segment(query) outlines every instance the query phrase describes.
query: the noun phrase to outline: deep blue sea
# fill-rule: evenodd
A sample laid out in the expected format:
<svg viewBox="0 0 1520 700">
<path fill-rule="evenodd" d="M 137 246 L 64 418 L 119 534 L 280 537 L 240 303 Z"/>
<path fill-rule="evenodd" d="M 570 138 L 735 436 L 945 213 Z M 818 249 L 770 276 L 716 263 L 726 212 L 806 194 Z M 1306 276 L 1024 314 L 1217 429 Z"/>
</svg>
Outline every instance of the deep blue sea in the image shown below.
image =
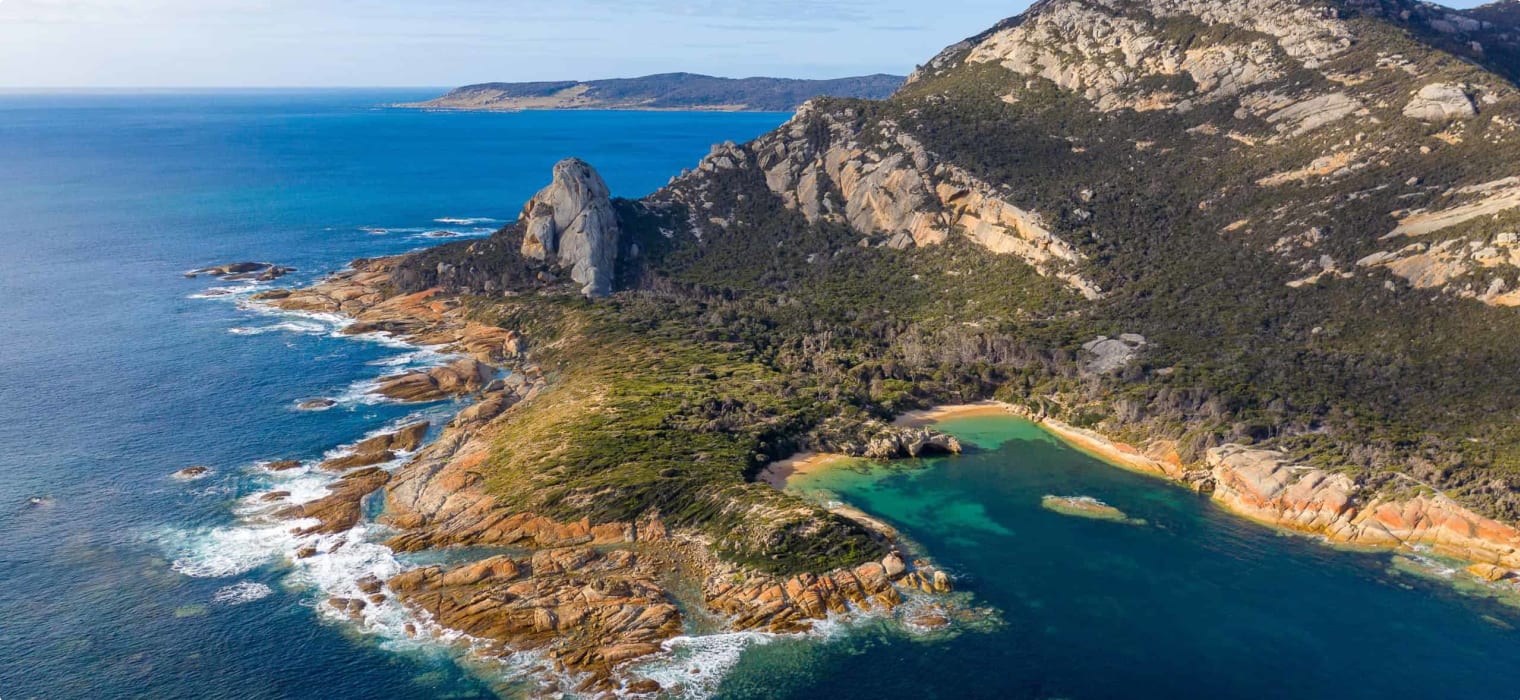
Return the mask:
<svg viewBox="0 0 1520 700">
<path fill-rule="evenodd" d="M 514 218 L 557 160 L 574 154 L 595 164 L 620 196 L 647 194 L 706 153 L 711 143 L 752 138 L 785 120 L 780 114 L 593 113 L 455 114 L 389 110 L 377 105 L 426 97 L 432 91 L 266 91 L 177 94 L 0 94 L 0 698 L 491 698 L 520 692 L 508 669 L 468 662 L 447 645 L 401 640 L 383 612 L 361 626 L 323 614 L 319 602 L 352 573 L 408 565 L 357 539 L 338 554 L 291 563 L 280 526 L 258 525 L 256 495 L 275 488 L 306 498 L 320 493 L 324 478 L 302 469 L 275 477 L 256 467 L 264 459 L 313 460 L 370 432 L 414 417 L 444 418 L 455 406 L 404 407 L 372 401 L 363 390 L 377 374 L 438 360 L 430 353 L 377 339 L 335 337 L 332 319 L 267 314 L 241 303 L 246 287 L 181 276 L 191 267 L 261 259 L 300 268 L 286 283 L 310 281 L 356 257 L 398 253 L 437 241 L 432 235 L 479 236 Z M 794 486 L 808 497 L 846 501 L 886 517 L 961 579 L 961 605 L 984 609 L 952 632 L 921 633 L 886 620 L 831 626 L 827 640 L 730 635 L 688 641 L 649 671 L 698 695 L 740 698 L 1520 698 L 1520 614 L 1482 587 L 1460 593 L 1444 563 L 1340 552 L 1241 522 L 1176 489 L 1105 466 L 1018 423 L 947 423 L 980 450 L 959 459 L 830 472 Z M 1042 494 L 1098 496 L 1147 521 L 1142 525 L 1072 519 L 1040 508 Z M 318 396 L 340 401 L 331 411 L 299 412 L 296 403 Z M 188 482 L 169 475 L 192 464 L 209 466 L 212 476 Z"/>
<path fill-rule="evenodd" d="M 560 159 L 574 154 L 594 164 L 619 196 L 645 195 L 700 159 L 714 142 L 751 139 L 787 119 L 781 114 L 594 113 L 451 114 L 377 108 L 380 104 L 420 99 L 434 92 L 263 92 L 244 93 L 0 95 L 0 698 L 400 698 L 489 697 L 488 689 L 444 656 L 422 649 L 384 650 L 377 639 L 319 619 L 309 578 L 323 572 L 293 571 L 261 534 L 235 528 L 241 497 L 269 487 L 254 464 L 267 459 L 314 459 L 414 410 L 357 400 L 362 382 L 420 357 L 406 348 L 335 338 L 322 320 L 265 316 L 242 309 L 230 298 L 194 298 L 223 283 L 181 277 L 191 267 L 244 260 L 271 261 L 300 268 L 289 282 L 315 279 L 357 257 L 392 254 L 428 245 L 430 231 L 480 235 L 515 217 Z M 297 401 L 323 395 L 348 399 L 332 411 L 294 411 Z M 211 466 L 215 475 L 189 483 L 168 475 L 190 465 Z"/>
</svg>

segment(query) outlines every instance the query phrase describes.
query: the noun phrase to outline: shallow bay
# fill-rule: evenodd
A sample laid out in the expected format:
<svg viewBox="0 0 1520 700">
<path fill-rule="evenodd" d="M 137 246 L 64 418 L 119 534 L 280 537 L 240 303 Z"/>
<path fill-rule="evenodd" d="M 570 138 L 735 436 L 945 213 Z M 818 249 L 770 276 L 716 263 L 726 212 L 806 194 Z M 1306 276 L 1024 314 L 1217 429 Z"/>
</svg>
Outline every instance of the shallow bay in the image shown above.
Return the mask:
<svg viewBox="0 0 1520 700">
<path fill-rule="evenodd" d="M 793 476 L 788 487 L 814 500 L 840 500 L 886 520 L 959 577 L 960 589 L 996 611 L 997 622 L 954 633 L 913 633 L 890 624 L 868 624 L 839 636 L 829 645 L 782 641 L 752 648 L 720 694 L 729 698 L 809 697 L 1166 698 L 1339 698 L 1508 696 L 1520 679 L 1514 660 L 1520 657 L 1520 611 L 1489 599 L 1462 594 L 1440 576 L 1440 563 L 1425 565 L 1432 579 L 1397 568 L 1394 553 L 1349 553 L 1245 522 L 1182 489 L 1108 465 L 1069 447 L 1030 422 L 997 415 L 945 420 L 937 425 L 976 448 L 959 457 L 890 464 L 845 466 Z M 1051 495 L 1097 497 L 1145 525 L 1079 518 L 1042 508 L 1042 498 Z"/>
</svg>

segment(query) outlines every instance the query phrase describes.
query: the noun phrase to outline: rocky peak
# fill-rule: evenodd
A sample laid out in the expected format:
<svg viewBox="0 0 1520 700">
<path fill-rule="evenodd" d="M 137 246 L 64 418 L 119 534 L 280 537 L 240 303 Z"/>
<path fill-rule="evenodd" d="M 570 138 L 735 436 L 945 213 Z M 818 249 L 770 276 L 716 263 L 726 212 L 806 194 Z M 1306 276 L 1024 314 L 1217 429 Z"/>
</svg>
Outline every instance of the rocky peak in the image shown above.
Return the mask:
<svg viewBox="0 0 1520 700">
<path fill-rule="evenodd" d="M 535 195 L 525 206 L 520 218 L 526 228 L 520 253 L 524 256 L 542 261 L 555 261 L 571 271 L 571 278 L 582 286 L 582 292 L 588 296 L 603 296 L 611 292 L 618 247 L 619 227 L 607 185 L 594 168 L 580 159 L 569 158 L 554 165 L 552 183 Z"/>
<path fill-rule="evenodd" d="M 709 180 L 729 170 L 757 170 L 766 186 L 786 208 L 799 212 L 809 222 L 829 221 L 846 224 L 862 235 L 861 245 L 901 249 L 942 244 L 958 234 L 997 254 L 1018 256 L 1044 275 L 1056 277 L 1090 300 L 1100 297 L 1099 288 L 1073 271 L 1083 258 L 1074 246 L 1051 232 L 1038 212 L 1026 210 L 1007 200 L 997 188 L 952 163 L 943 162 L 893 120 L 868 121 L 853 108 L 809 102 L 779 129 L 743 146 L 728 143 L 716 146 L 695 170 L 674 181 L 661 195 L 679 200 L 696 211 L 715 212 L 718 203 L 708 200 Z M 729 219 L 714 216 L 708 219 L 708 225 L 726 229 Z M 694 219 L 692 235 L 702 238 L 704 224 Z"/>
</svg>

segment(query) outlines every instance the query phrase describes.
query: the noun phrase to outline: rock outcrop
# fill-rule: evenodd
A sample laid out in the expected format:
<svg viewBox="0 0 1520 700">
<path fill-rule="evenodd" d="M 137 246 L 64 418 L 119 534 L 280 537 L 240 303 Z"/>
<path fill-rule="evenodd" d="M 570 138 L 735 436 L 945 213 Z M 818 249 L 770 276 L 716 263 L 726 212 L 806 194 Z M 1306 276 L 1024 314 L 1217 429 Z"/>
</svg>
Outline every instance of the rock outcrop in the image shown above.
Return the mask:
<svg viewBox="0 0 1520 700">
<path fill-rule="evenodd" d="M 891 120 L 861 126 L 850 109 L 836 114 L 809 102 L 778 130 L 744 146 L 728 143 L 717 146 L 696 168 L 657 196 L 670 197 L 695 211 L 713 211 L 714 203 L 707 200 L 707 179 L 725 171 L 754 168 L 762 174 L 767 187 L 789 208 L 798 211 L 810 222 L 829 220 L 844 222 L 867 238 L 862 243 L 901 248 L 942 244 L 958 233 L 997 254 L 1018 256 L 1043 274 L 1060 278 L 1088 298 L 1098 298 L 1099 288 L 1072 270 L 1083 258 L 1074 246 L 1050 232 L 1039 213 L 1020 208 L 999 194 L 997 188 L 952 164 L 941 162 L 912 136 Z M 708 222 L 721 228 L 729 223 L 719 216 Z M 704 227 L 697 223 L 692 233 L 700 239 Z"/>
<path fill-rule="evenodd" d="M 447 365 L 397 374 L 381 378 L 376 393 L 402 402 L 428 402 L 442 400 L 453 396 L 473 393 L 483 388 L 495 377 L 497 370 L 489 365 L 470 358 L 463 358 Z"/>
<path fill-rule="evenodd" d="M 894 427 L 886 430 L 873 437 L 865 446 L 861 455 L 870 459 L 887 460 L 905 457 L 912 458 L 936 454 L 959 454 L 962 450 L 962 444 L 953 436 L 926 428 Z"/>
<path fill-rule="evenodd" d="M 297 270 L 292 267 L 281 266 L 272 263 L 256 262 L 239 262 L 198 269 L 185 273 L 185 277 L 193 279 L 203 275 L 215 277 L 225 281 L 273 281 Z"/>
<path fill-rule="evenodd" d="M 1445 83 L 1432 83 L 1421 88 L 1403 110 L 1404 115 L 1411 118 L 1432 122 L 1442 122 L 1473 117 L 1478 113 L 1472 99 L 1462 87 Z"/>
<path fill-rule="evenodd" d="M 1397 477 L 1414 487 L 1415 495 L 1398 497 L 1371 495 L 1351 476 L 1297 464 L 1282 452 L 1236 444 L 1209 449 L 1203 465 L 1186 465 L 1178 458 L 1170 442 L 1157 440 L 1141 449 L 1108 439 L 1100 434 L 1034 415 L 1016 406 L 1009 410 L 1041 423 L 1071 443 L 1123 467 L 1174 481 L 1193 489 L 1240 516 L 1287 530 L 1324 537 L 1332 542 L 1381 547 L 1428 547 L 1439 554 L 1481 564 L 1486 577 L 1508 578 L 1520 567 L 1520 529 L 1478 514 L 1409 477 Z"/>
<path fill-rule="evenodd" d="M 353 446 L 347 454 L 325 461 L 320 465 L 322 469 L 332 471 L 344 471 L 355 468 L 382 464 L 396 459 L 398 452 L 412 452 L 420 447 L 429 427 L 428 422 L 418 422 L 404 427 L 396 432 L 382 434 L 362 441 Z"/>
<path fill-rule="evenodd" d="M 543 550 L 522 558 L 499 556 L 448 569 L 437 566 L 411 570 L 390 579 L 388 585 L 406 605 L 426 611 L 436 623 L 490 643 L 493 652 L 503 655 L 540 649 L 557 670 L 591 674 L 587 689 L 605 686 L 615 665 L 661 651 L 660 643 L 681 632 L 681 614 L 657 579 L 660 570 L 633 552 L 619 549 L 604 553 L 586 546 Z"/>
<path fill-rule="evenodd" d="M 362 503 L 365 497 L 383 487 L 390 477 L 389 473 L 377 467 L 371 467 L 347 473 L 337 482 L 328 488 L 329 494 L 315 501 L 284 509 L 276 513 L 278 517 L 292 519 L 316 519 L 318 523 L 299 530 L 300 535 L 340 533 L 353 528 L 363 515 Z"/>
<path fill-rule="evenodd" d="M 1295 67 L 1292 60 L 1313 67 L 1335 56 L 1351 44 L 1351 34 L 1342 21 L 1290 0 L 1168 0 L 1146 3 L 1147 14 L 1116 12 L 1112 1 L 1069 1 L 1048 3 L 1018 21 L 1010 21 L 961 49 L 970 63 L 995 63 L 1019 76 L 1043 78 L 1068 91 L 1081 94 L 1103 112 L 1120 109 L 1189 111 L 1198 105 L 1233 97 L 1252 87 L 1279 78 Z M 1197 41 L 1197 34 L 1168 31 L 1172 18 L 1193 19 L 1207 25 L 1238 27 L 1257 34 L 1252 39 L 1226 42 Z"/>
<path fill-rule="evenodd" d="M 1432 490 L 1408 499 L 1364 498 L 1356 482 L 1349 477 L 1295 464 L 1280 452 L 1230 445 L 1208 451 L 1208 465 L 1213 481 L 1213 498 L 1246 517 L 1299 531 L 1324 535 L 1333 541 L 1377 546 L 1422 545 L 1449 556 L 1510 569 L 1520 568 L 1520 530 L 1475 513 Z"/>
<path fill-rule="evenodd" d="M 1083 344 L 1082 348 L 1088 355 L 1084 366 L 1088 371 L 1100 374 L 1107 374 L 1119 371 L 1130 364 L 1147 344 L 1147 338 L 1137 334 L 1122 334 L 1116 338 L 1101 337 Z"/>
<path fill-rule="evenodd" d="M 532 198 L 524 208 L 520 219 L 526 227 L 521 252 L 524 256 L 538 260 L 555 260 L 570 271 L 571 278 L 582 286 L 582 292 L 588 296 L 604 296 L 611 292 L 614 280 L 619 237 L 619 227 L 607 185 L 598 173 L 584 161 L 572 158 L 560 162 L 553 168 L 553 182 Z"/>
</svg>

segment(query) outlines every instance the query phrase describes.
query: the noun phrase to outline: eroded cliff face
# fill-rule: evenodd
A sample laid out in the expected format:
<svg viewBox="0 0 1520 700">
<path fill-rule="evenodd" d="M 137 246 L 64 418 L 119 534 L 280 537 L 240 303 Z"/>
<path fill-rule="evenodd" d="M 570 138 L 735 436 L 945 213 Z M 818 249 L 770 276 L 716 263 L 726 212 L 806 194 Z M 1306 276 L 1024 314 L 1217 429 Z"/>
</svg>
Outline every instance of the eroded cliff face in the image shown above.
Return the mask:
<svg viewBox="0 0 1520 700">
<path fill-rule="evenodd" d="M 556 260 L 570 272 L 571 278 L 582 286 L 582 292 L 588 296 L 605 296 L 612 291 L 618 250 L 619 228 L 609 189 L 600 175 L 586 162 L 571 157 L 553 167 L 553 181 L 526 203 L 520 218 L 526 228 L 521 249 L 522 256 L 541 261 Z"/>
<path fill-rule="evenodd" d="M 1332 541 L 1375 546 L 1426 546 L 1441 554 L 1512 570 L 1520 567 L 1520 529 L 1477 514 L 1430 488 L 1403 476 L 1419 494 L 1408 498 L 1367 497 L 1358 483 L 1349 476 L 1297 464 L 1281 452 L 1230 445 L 1210 450 L 1207 461 L 1213 498 L 1236 512 L 1267 523 L 1299 531 L 1323 535 Z"/>
</svg>

